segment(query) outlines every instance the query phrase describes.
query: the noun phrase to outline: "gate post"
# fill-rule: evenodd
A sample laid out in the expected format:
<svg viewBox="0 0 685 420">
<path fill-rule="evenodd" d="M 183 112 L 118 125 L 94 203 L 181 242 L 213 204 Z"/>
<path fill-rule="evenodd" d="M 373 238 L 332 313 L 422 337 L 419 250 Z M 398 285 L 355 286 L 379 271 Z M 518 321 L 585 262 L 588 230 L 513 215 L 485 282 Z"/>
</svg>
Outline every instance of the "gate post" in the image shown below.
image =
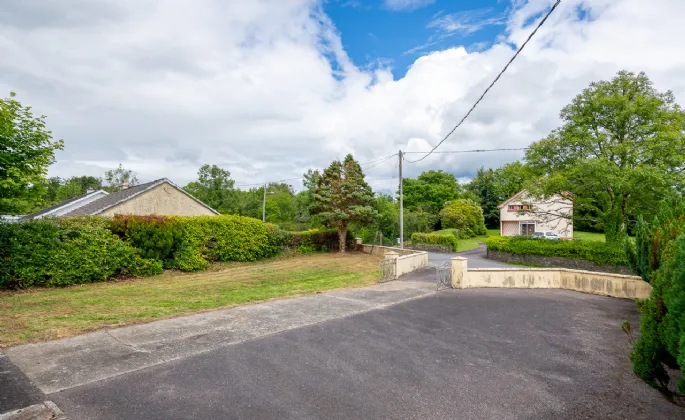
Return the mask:
<svg viewBox="0 0 685 420">
<path fill-rule="evenodd" d="M 385 260 L 392 260 L 392 277 L 395 281 L 396 280 L 398 279 L 397 260 L 399 256 L 400 255 L 396 252 L 392 251 L 389 251 L 385 253 Z"/>
<path fill-rule="evenodd" d="M 451 259 L 452 263 L 452 288 L 459 289 L 464 287 L 466 279 L 467 273 L 467 258 L 456 256 Z"/>
</svg>

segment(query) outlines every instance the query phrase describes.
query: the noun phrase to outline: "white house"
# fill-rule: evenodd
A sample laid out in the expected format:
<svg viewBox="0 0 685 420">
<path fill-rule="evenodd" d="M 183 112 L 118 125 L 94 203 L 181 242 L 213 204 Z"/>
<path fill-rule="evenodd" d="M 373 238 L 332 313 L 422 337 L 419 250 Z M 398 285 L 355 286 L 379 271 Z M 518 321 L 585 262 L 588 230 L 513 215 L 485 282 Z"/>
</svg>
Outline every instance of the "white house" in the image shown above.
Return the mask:
<svg viewBox="0 0 685 420">
<path fill-rule="evenodd" d="M 552 232 L 562 238 L 573 238 L 573 231 L 572 217 L 573 211 L 573 203 L 566 196 L 556 195 L 541 201 L 531 196 L 527 190 L 522 190 L 499 205 L 500 213 L 500 236 L 531 235 L 535 232 Z"/>
</svg>

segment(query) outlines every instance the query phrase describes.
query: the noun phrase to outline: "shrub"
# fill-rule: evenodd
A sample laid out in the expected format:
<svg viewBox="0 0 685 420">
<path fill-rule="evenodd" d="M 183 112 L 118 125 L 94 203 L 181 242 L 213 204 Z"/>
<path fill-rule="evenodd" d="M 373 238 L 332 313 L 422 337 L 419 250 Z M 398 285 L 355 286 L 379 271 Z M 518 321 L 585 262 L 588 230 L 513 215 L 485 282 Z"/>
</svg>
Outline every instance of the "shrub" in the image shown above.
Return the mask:
<svg viewBox="0 0 685 420">
<path fill-rule="evenodd" d="M 413 244 L 420 244 L 431 245 L 446 246 L 450 247 L 452 251 L 456 251 L 458 246 L 458 242 L 456 238 L 453 234 L 427 233 L 413 233 L 411 239 Z"/>
<path fill-rule="evenodd" d="M 339 249 L 338 234 L 337 230 L 333 229 L 320 230 L 316 229 L 310 229 L 312 230 L 300 232 L 287 232 L 281 231 L 276 234 L 277 238 L 276 241 L 281 248 L 288 249 L 297 249 L 300 253 L 322 252 L 326 252 Z M 348 231 L 346 239 L 346 248 L 350 249 L 354 248 L 354 238 L 351 232 Z"/>
<path fill-rule="evenodd" d="M 454 236 L 457 240 L 464 239 L 468 239 L 469 237 L 468 236 L 463 234 L 459 229 L 455 229 L 453 228 L 451 229 L 443 229 L 435 232 L 433 233 L 446 234 L 450 234 Z"/>
<path fill-rule="evenodd" d="M 0 224 L 0 237 L 4 243 L 0 250 L 2 261 L 0 287 L 62 286 L 100 281 L 119 275 L 140 275 L 161 272 L 157 264 L 137 256 L 136 250 L 93 220 L 39 220 L 16 224 Z"/>
<path fill-rule="evenodd" d="M 540 239 L 536 239 L 525 237 L 489 237 L 485 239 L 488 250 L 507 252 L 520 255 L 534 255 L 554 257 L 559 257 L 590 261 L 600 265 L 627 266 L 628 262 L 624 250 L 621 246 L 609 244 L 603 242 L 589 241 L 555 241 Z"/>
<path fill-rule="evenodd" d="M 182 234 L 182 230 L 179 221 L 173 217 L 116 215 L 111 221 L 110 225 L 110 229 L 121 238 L 127 241 L 137 249 L 142 257 L 158 260 L 164 264 L 168 269 L 174 266 L 173 261 L 175 252 L 181 244 Z"/>
<path fill-rule="evenodd" d="M 458 229 L 465 238 L 469 238 L 479 235 L 485 235 L 487 231 L 485 226 L 482 208 L 472 200 L 468 199 L 459 199 L 446 203 L 444 208 L 440 211 L 440 216 L 441 224 L 443 229 Z"/>
</svg>

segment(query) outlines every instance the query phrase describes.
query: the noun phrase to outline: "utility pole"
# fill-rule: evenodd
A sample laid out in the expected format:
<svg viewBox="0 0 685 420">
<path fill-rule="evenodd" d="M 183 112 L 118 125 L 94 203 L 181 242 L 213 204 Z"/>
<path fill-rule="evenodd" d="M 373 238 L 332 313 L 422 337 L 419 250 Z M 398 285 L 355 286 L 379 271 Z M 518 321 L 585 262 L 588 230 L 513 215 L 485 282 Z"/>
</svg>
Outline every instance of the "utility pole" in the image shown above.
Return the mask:
<svg viewBox="0 0 685 420">
<path fill-rule="evenodd" d="M 263 223 L 265 223 L 265 219 L 266 203 L 266 195 L 267 185 L 265 182 L 264 186 L 263 203 L 263 210 L 262 219 Z"/>
<path fill-rule="evenodd" d="M 403 158 L 403 154 L 401 150 L 399 150 L 399 194 L 400 216 L 400 248 L 403 248 L 404 242 L 404 229 L 403 208 L 403 179 L 402 170 Z"/>
</svg>

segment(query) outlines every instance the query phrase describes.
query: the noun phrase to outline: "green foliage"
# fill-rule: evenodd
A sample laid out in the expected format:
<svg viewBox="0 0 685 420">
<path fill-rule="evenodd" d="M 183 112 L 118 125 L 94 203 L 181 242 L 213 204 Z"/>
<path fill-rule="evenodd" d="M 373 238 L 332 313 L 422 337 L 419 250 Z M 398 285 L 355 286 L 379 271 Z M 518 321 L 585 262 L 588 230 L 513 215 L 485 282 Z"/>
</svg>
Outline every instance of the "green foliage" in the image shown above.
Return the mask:
<svg viewBox="0 0 685 420">
<path fill-rule="evenodd" d="M 333 161 L 318 179 L 317 186 L 314 196 L 316 204 L 313 210 L 314 214 L 319 214 L 328 226 L 336 228 L 339 234 L 339 252 L 345 252 L 345 239 L 347 235 L 349 224 L 354 223 L 361 226 L 371 223 L 378 214 L 373 207 L 375 199 L 371 188 L 364 179 L 364 175 L 360 166 L 351 155 L 347 155 L 343 161 Z"/>
<path fill-rule="evenodd" d="M 230 172 L 215 165 L 204 164 L 198 171 L 198 181 L 193 181 L 186 185 L 183 189 L 195 197 L 222 214 L 236 213 L 238 209 L 236 205 L 236 192 L 234 189 L 234 182 L 230 177 Z"/>
<path fill-rule="evenodd" d="M 458 242 L 456 237 L 452 234 L 428 233 L 414 233 L 411 237 L 412 244 L 419 244 L 432 245 L 445 246 L 450 247 L 453 252 L 457 250 L 458 246 Z"/>
<path fill-rule="evenodd" d="M 458 229 L 451 228 L 449 229 L 444 229 L 434 232 L 435 233 L 442 234 L 446 234 L 453 235 L 457 240 L 464 239 L 468 239 L 469 237 L 470 236 L 466 236 Z"/>
<path fill-rule="evenodd" d="M 472 200 L 468 199 L 461 199 L 448 202 L 440 212 L 440 216 L 441 224 L 444 229 L 458 229 L 465 239 L 466 238 L 487 234 L 487 230 L 485 226 L 483 212 L 480 206 Z"/>
<path fill-rule="evenodd" d="M 421 173 L 416 179 L 403 178 L 403 196 L 405 209 L 414 212 L 419 211 L 437 214 L 447 202 L 461 197 L 463 191 L 456 178 L 453 174 L 447 173 L 441 170 L 432 170 Z"/>
<path fill-rule="evenodd" d="M 626 266 L 628 262 L 623 248 L 618 245 L 594 241 L 556 241 L 523 237 L 506 237 L 495 236 L 484 239 L 489 250 L 499 251 L 522 255 L 535 255 L 583 260 L 590 261 L 600 265 L 621 266 Z"/>
<path fill-rule="evenodd" d="M 34 188 L 44 180 L 48 166 L 55 162 L 54 152 L 63 148 L 63 140 L 53 141 L 51 132 L 46 129 L 45 116 L 35 117 L 31 111 L 31 107 L 24 106 L 15 99 L 15 94 L 11 92 L 8 98 L 0 98 L 0 214 L 17 214 L 31 207 L 31 202 L 35 201 L 40 189 Z"/>
<path fill-rule="evenodd" d="M 316 229 L 312 229 L 308 231 L 298 232 L 289 232 L 283 231 L 279 232 L 276 241 L 280 248 L 289 249 L 296 249 L 299 253 L 326 252 L 339 249 L 339 242 L 338 231 L 334 229 L 328 229 L 322 230 Z M 354 248 L 354 238 L 348 230 L 346 238 L 346 248 Z"/>
<path fill-rule="evenodd" d="M 538 175 L 543 176 L 531 192 L 535 195 L 550 195 L 568 190 L 574 194 L 574 213 L 583 215 L 585 221 L 603 228 L 608 242 L 621 242 L 626 234 L 627 226 L 640 214 L 649 219 L 653 217 L 656 204 L 673 192 L 674 187 L 683 185 L 683 167 L 685 163 L 685 115 L 671 92 L 658 92 L 644 73 L 636 74 L 623 71 L 610 81 L 594 82 L 561 111 L 562 126 L 555 130 L 546 138 L 531 145 L 526 154 L 527 165 Z"/>
<path fill-rule="evenodd" d="M 275 229 L 272 225 L 266 225 L 257 219 L 232 215 L 218 216 L 176 217 L 142 216 L 117 216 L 112 220 L 111 229 L 128 243 L 135 247 L 142 256 L 162 261 L 167 268 L 177 268 L 183 271 L 195 271 L 207 268 L 210 262 L 219 261 L 252 261 L 275 255 L 279 249 L 274 239 Z"/>
<path fill-rule="evenodd" d="M 90 219 L 64 222 L 55 220 L 39 220 L 16 224 L 0 224 L 0 237 L 3 242 L 0 258 L 2 265 L 0 272 L 0 287 L 62 286 L 100 281 L 119 275 L 142 275 L 161 273 L 161 265 L 139 257 L 135 249 Z"/>
</svg>

